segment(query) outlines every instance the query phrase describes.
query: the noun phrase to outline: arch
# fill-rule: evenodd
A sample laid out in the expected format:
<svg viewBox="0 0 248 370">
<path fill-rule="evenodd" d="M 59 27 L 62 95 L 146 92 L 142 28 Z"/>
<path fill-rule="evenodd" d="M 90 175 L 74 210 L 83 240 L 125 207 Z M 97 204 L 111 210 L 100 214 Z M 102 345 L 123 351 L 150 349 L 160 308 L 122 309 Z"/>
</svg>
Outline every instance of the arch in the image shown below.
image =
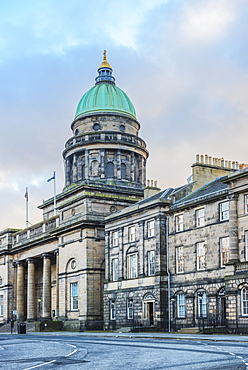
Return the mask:
<svg viewBox="0 0 248 370">
<path fill-rule="evenodd" d="M 113 178 L 114 176 L 114 163 L 112 162 L 108 162 L 106 166 L 106 177 L 109 178 Z"/>
<path fill-rule="evenodd" d="M 121 179 L 126 179 L 126 164 L 125 163 L 121 163 Z"/>
<path fill-rule="evenodd" d="M 143 297 L 143 301 L 150 300 L 155 300 L 155 297 L 151 292 L 147 292 Z"/>
</svg>

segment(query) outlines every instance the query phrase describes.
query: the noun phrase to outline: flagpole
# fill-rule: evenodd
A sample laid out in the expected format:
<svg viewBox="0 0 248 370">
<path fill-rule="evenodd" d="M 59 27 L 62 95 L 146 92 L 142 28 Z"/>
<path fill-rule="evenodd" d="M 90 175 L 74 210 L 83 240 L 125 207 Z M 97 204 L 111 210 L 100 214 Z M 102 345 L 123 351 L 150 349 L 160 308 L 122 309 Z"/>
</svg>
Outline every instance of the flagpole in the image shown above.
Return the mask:
<svg viewBox="0 0 248 370">
<path fill-rule="evenodd" d="M 54 217 L 56 214 L 56 173 L 54 170 Z"/>
<path fill-rule="evenodd" d="M 26 201 L 26 229 L 29 225 L 28 216 L 28 189 L 26 186 L 26 191 L 25 195 Z"/>
</svg>

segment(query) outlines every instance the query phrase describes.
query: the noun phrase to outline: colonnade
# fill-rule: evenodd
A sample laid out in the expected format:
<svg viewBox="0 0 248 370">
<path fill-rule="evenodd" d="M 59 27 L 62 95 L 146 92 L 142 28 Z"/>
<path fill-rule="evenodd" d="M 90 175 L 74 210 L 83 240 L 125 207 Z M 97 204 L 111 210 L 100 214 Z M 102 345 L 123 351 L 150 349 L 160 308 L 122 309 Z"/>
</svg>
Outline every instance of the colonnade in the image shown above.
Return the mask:
<svg viewBox="0 0 248 370">
<path fill-rule="evenodd" d="M 26 319 L 31 321 L 37 319 L 37 303 L 39 304 L 37 295 L 36 290 L 36 282 L 35 278 L 36 266 L 36 258 L 28 258 L 24 261 L 18 261 L 15 265 L 17 269 L 16 280 L 16 317 L 18 321 L 23 321 L 25 318 L 25 312 L 26 314 Z M 51 318 L 51 262 L 52 254 L 45 253 L 41 255 L 43 262 L 42 290 L 42 310 L 41 314 L 42 318 Z M 58 315 L 59 300 L 58 299 L 58 280 L 56 282 L 56 310 Z M 25 267 L 27 263 L 27 303 L 25 297 Z M 53 253 L 56 255 L 56 279 L 58 279 L 58 250 Z"/>
</svg>

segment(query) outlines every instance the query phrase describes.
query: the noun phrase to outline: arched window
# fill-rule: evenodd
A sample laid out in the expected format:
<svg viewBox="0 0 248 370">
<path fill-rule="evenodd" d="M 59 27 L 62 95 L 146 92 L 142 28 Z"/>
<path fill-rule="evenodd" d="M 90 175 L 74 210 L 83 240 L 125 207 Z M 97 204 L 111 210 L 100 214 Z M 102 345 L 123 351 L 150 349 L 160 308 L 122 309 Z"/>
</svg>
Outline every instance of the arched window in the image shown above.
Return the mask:
<svg viewBox="0 0 248 370">
<path fill-rule="evenodd" d="M 246 286 L 242 288 L 241 293 L 241 301 L 242 315 L 244 316 L 248 316 L 248 287 Z"/>
<path fill-rule="evenodd" d="M 113 178 L 114 176 L 114 166 L 113 162 L 108 162 L 106 168 L 106 177 L 109 178 Z"/>
<path fill-rule="evenodd" d="M 122 163 L 121 164 L 121 179 L 126 179 L 126 164 Z"/>
<path fill-rule="evenodd" d="M 75 136 L 79 135 L 79 130 L 77 128 L 75 131 Z"/>
<path fill-rule="evenodd" d="M 98 177 L 99 173 L 99 162 L 97 160 L 93 160 L 91 163 L 91 173 L 93 177 Z"/>
</svg>

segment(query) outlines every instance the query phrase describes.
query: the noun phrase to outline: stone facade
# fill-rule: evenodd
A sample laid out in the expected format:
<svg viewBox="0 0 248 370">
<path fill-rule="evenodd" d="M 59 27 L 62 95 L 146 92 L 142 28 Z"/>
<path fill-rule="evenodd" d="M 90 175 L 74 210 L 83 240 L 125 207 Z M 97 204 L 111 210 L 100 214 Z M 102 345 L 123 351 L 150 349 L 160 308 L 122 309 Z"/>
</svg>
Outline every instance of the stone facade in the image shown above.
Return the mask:
<svg viewBox="0 0 248 370">
<path fill-rule="evenodd" d="M 107 217 L 106 228 L 107 237 L 106 244 L 106 267 L 104 293 L 105 321 L 106 326 L 129 326 L 154 326 L 167 330 L 175 330 L 182 327 L 193 327 L 201 325 L 202 321 L 220 323 L 231 330 L 241 326 L 248 326 L 247 292 L 248 288 L 248 210 L 248 168 L 242 169 L 245 165 L 235 163 L 235 168 L 230 169 L 229 162 L 205 163 L 201 163 L 197 155 L 197 160 L 193 167 L 194 181 L 178 189 L 169 188 Z M 134 265 L 137 270 L 137 276 L 128 274 L 129 262 L 129 254 L 135 254 Z M 128 318 L 128 304 L 132 295 L 133 323 Z M 209 174 L 214 172 L 225 176 L 214 178 L 208 184 Z M 130 243 L 128 232 L 132 227 L 135 231 L 135 239 Z M 118 260 L 118 277 L 113 270 L 114 260 Z M 154 225 L 154 231 L 149 231 L 149 225 Z M 155 260 L 149 260 L 151 250 Z M 115 309 L 114 318 L 111 312 Z"/>
</svg>

